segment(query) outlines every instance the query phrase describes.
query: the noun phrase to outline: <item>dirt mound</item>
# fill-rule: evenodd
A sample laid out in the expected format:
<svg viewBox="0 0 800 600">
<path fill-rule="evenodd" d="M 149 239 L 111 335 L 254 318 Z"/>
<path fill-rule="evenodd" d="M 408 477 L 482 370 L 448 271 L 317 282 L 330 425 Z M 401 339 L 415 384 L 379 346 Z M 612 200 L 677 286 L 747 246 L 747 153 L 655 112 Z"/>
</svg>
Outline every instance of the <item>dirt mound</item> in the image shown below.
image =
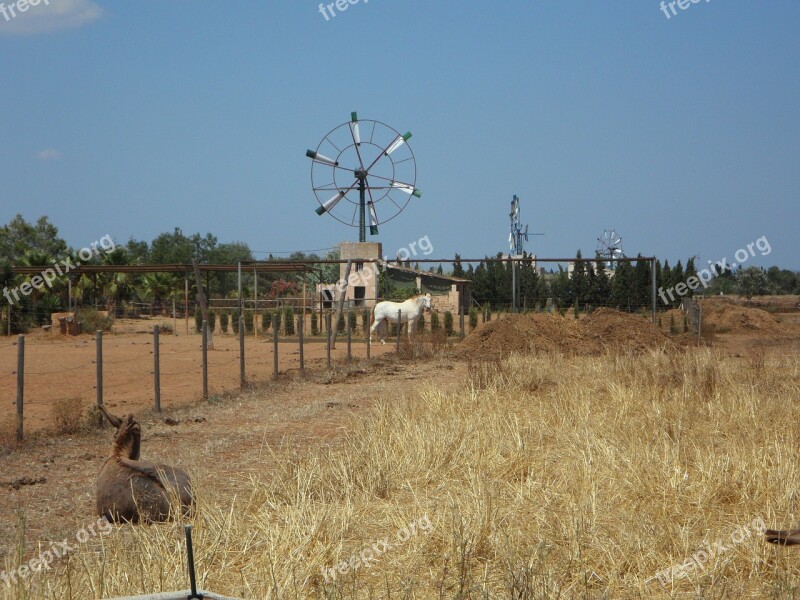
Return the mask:
<svg viewBox="0 0 800 600">
<path fill-rule="evenodd" d="M 788 325 L 772 314 L 761 309 L 738 306 L 727 301 L 715 299 L 702 302 L 703 320 L 704 326 L 713 325 L 717 333 L 746 333 L 755 331 L 779 337 L 786 334 L 797 335 L 796 327 Z"/>
<path fill-rule="evenodd" d="M 617 347 L 638 351 L 664 346 L 671 346 L 672 342 L 654 325 L 640 316 L 622 313 L 609 309 L 599 309 L 585 319 L 578 321 L 555 314 L 536 313 L 527 315 L 508 314 L 480 326 L 459 345 L 460 352 L 471 358 L 494 355 L 506 355 L 512 352 L 518 353 L 559 351 L 567 355 L 580 355 L 599 354 L 607 347 Z"/>
<path fill-rule="evenodd" d="M 640 352 L 650 349 L 673 345 L 671 341 L 651 320 L 649 314 L 646 318 L 641 315 L 629 314 L 606 308 L 600 308 L 589 315 L 585 320 L 581 321 L 582 328 L 585 338 L 597 340 L 603 346 L 623 349 L 636 352 Z"/>
</svg>

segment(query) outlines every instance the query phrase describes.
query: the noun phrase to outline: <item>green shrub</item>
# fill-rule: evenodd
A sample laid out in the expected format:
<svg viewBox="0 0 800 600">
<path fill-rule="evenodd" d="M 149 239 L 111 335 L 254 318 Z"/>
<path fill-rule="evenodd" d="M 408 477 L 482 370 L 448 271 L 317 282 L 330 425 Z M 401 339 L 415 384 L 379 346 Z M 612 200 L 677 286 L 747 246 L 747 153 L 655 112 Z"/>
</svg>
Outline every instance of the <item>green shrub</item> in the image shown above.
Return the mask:
<svg viewBox="0 0 800 600">
<path fill-rule="evenodd" d="M 345 322 L 345 318 L 344 313 L 343 313 L 339 315 L 339 319 L 337 323 L 337 331 L 340 333 L 344 332 L 346 323 Z"/>
<path fill-rule="evenodd" d="M 285 329 L 286 335 L 295 335 L 295 319 L 294 310 L 292 306 L 288 306 L 284 308 L 284 313 Z"/>
<path fill-rule="evenodd" d="M 254 330 L 254 312 L 245 310 L 244 313 L 244 321 L 245 333 L 252 333 Z"/>
<path fill-rule="evenodd" d="M 425 317 L 424 313 L 420 313 L 420 315 L 417 321 L 417 323 L 415 331 L 424 332 L 425 330 Z"/>
<path fill-rule="evenodd" d="M 274 324 L 274 335 L 280 335 L 281 327 L 282 316 L 282 312 L 280 308 L 277 308 L 273 315 L 273 321 L 276 317 L 277 319 Z"/>
<path fill-rule="evenodd" d="M 203 318 L 202 320 L 202 312 L 199 306 L 195 308 L 195 312 L 194 314 L 196 330 L 198 333 L 201 332 Z"/>
<path fill-rule="evenodd" d="M 228 329 L 229 321 L 229 315 L 227 311 L 222 311 L 220 314 L 220 328 L 223 333 L 227 333 Z"/>
<path fill-rule="evenodd" d="M 208 312 L 209 330 L 209 332 L 214 332 L 216 324 L 216 315 L 215 311 L 212 310 Z"/>
<path fill-rule="evenodd" d="M 355 333 L 357 330 L 357 319 L 356 314 L 354 310 L 349 310 L 347 318 L 347 325 L 352 333 Z"/>
<path fill-rule="evenodd" d="M 491 321 L 492 316 L 491 307 L 490 303 L 487 302 L 484 309 L 485 319 L 485 321 Z"/>
<path fill-rule="evenodd" d="M 231 321 L 232 329 L 233 333 L 238 335 L 239 331 L 239 317 L 240 313 L 237 309 L 232 315 Z"/>
<path fill-rule="evenodd" d="M 312 311 L 311 316 L 311 336 L 315 336 L 319 335 L 319 327 L 318 320 L 316 312 Z"/>
<path fill-rule="evenodd" d="M 431 315 L 431 331 L 434 332 L 438 331 L 440 328 L 440 322 L 439 317 L 437 312 L 432 312 Z"/>
<path fill-rule="evenodd" d="M 469 323 L 470 331 L 474 330 L 478 325 L 478 309 L 475 307 L 471 307 L 469 310 Z"/>
<path fill-rule="evenodd" d="M 675 334 L 677 333 L 677 329 L 674 316 L 672 313 L 670 316 L 670 320 L 669 325 L 671 334 Z"/>
<path fill-rule="evenodd" d="M 453 316 L 451 311 L 445 311 L 444 316 L 444 328 L 446 336 L 452 336 L 454 331 L 453 328 Z"/>
<path fill-rule="evenodd" d="M 106 332 L 111 330 L 113 322 L 113 318 L 109 315 L 101 313 L 92 309 L 82 309 L 76 317 L 81 326 L 81 331 L 88 333 L 93 333 L 99 330 Z"/>
</svg>

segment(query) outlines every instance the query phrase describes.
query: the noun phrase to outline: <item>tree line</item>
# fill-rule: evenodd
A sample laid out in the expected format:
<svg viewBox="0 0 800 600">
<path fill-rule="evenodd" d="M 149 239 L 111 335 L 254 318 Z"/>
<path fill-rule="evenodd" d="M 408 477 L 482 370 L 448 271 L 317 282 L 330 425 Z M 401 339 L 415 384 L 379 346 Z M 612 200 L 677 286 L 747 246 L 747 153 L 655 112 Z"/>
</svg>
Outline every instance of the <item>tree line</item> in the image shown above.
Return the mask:
<svg viewBox="0 0 800 600">
<path fill-rule="evenodd" d="M 517 274 L 518 306 L 524 309 L 541 310 L 551 304 L 557 310 L 577 305 L 581 308 L 607 306 L 632 312 L 652 305 L 652 264 L 650 260 L 615 261 L 611 264 L 598 256 L 585 262 L 579 249 L 571 274 L 561 266 L 542 273 L 535 268 L 533 257 L 525 254 L 519 262 Z M 773 266 L 767 269 L 754 266 L 734 271 L 727 267 L 712 265 L 705 267 L 704 279 L 711 281 L 706 285 L 701 284 L 694 258 L 688 258 L 684 264 L 680 259 L 672 267 L 668 261 L 655 260 L 657 303 L 658 308 L 678 307 L 682 299 L 696 295 L 740 294 L 748 298 L 759 295 L 800 294 L 800 273 Z M 470 263 L 465 270 L 457 253 L 452 266 L 451 276 L 470 280 L 473 300 L 481 306 L 486 304 L 498 308 L 510 307 L 512 303 L 512 265 L 510 261 L 501 262 L 486 258 L 475 267 Z M 684 288 L 686 293 L 680 294 L 676 290 L 680 283 Z M 502 260 L 504 255 L 499 253 L 493 258 Z"/>
<path fill-rule="evenodd" d="M 90 260 L 80 260 L 77 250 L 68 246 L 58 233 L 58 228 L 44 216 L 30 224 L 20 215 L 16 215 L 10 222 L 0 228 L 0 288 L 8 294 L 2 301 L 3 315 L 6 319 L 11 306 L 12 332 L 25 332 L 31 327 L 50 322 L 50 313 L 68 310 L 68 275 L 55 278 L 49 285 L 43 285 L 27 294 L 20 294 L 18 289 L 33 278 L 13 274 L 13 266 L 50 267 L 61 262 L 114 266 L 160 264 L 190 264 L 196 259 L 199 264 L 234 264 L 253 260 L 253 253 L 245 242 L 220 243 L 212 233 L 187 235 L 179 228 L 158 235 L 150 242 L 133 239 L 124 244 L 115 244 L 112 251 L 96 253 Z M 172 310 L 173 300 L 180 310 L 183 306 L 186 275 L 169 273 L 96 273 L 72 277 L 72 299 L 74 307 L 91 307 L 122 316 L 143 305 L 153 315 Z M 302 275 L 290 273 L 259 273 L 257 277 L 245 271 L 243 275 L 243 292 L 250 298 L 257 284 L 260 298 L 276 299 L 299 294 L 302 287 Z M 203 287 L 208 298 L 236 298 L 238 294 L 238 273 L 204 272 Z M 316 271 L 315 282 L 334 283 L 338 277 L 338 265 L 321 265 Z M 313 261 L 324 257 L 296 252 L 288 260 Z M 188 278 L 192 303 L 196 294 L 195 277 L 191 274 Z M 338 258 L 338 252 L 330 252 L 323 258 Z M 266 260 L 276 260 L 271 254 Z"/>
</svg>

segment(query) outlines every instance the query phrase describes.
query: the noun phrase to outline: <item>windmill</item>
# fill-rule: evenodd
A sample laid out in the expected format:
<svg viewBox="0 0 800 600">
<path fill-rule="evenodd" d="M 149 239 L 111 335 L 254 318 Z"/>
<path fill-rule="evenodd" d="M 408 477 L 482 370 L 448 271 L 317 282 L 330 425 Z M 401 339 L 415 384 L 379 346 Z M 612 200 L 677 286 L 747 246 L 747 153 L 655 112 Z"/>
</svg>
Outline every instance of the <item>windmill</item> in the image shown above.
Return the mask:
<svg viewBox="0 0 800 600">
<path fill-rule="evenodd" d="M 597 256 L 608 261 L 610 270 L 614 270 L 614 261 L 625 257 L 621 244 L 622 239 L 617 233 L 615 229 L 604 230 L 603 234 L 597 238 L 598 242 L 596 253 Z"/>
<path fill-rule="evenodd" d="M 517 258 L 521 257 L 524 251 L 524 242 L 528 241 L 529 235 L 545 235 L 542 233 L 528 233 L 528 224 L 522 229 L 520 210 L 520 201 L 517 195 L 513 195 L 511 203 L 510 222 L 509 244 L 512 258 Z M 517 300 L 519 293 L 517 287 L 517 277 L 518 261 L 512 260 L 512 312 L 516 312 L 517 308 Z"/>
<path fill-rule="evenodd" d="M 370 235 L 377 235 L 379 226 L 397 216 L 407 205 L 412 197 L 421 198 L 421 191 L 416 188 L 416 167 L 414 155 L 408 143 L 412 133 L 400 134 L 397 130 L 379 121 L 358 119 L 357 112 L 352 112 L 350 121 L 338 126 L 325 135 L 315 150 L 307 149 L 306 156 L 312 159 L 311 177 L 313 191 L 320 205 L 316 210 L 318 215 L 328 214 L 343 224 L 359 228 L 359 242 L 366 242 L 366 225 L 368 212 Z"/>
</svg>

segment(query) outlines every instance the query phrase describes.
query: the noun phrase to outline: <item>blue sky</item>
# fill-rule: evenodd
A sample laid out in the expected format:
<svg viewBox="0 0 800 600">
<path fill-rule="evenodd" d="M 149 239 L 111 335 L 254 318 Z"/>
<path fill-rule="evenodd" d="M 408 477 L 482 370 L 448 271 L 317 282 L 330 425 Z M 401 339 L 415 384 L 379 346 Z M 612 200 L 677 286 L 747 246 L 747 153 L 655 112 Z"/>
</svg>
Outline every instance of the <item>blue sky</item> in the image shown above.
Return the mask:
<svg viewBox="0 0 800 600">
<path fill-rule="evenodd" d="M 421 199 L 414 199 L 399 217 L 381 227 L 378 238 L 388 256 L 426 235 L 434 249 L 430 258 L 491 255 L 508 249 L 508 212 L 513 193 L 521 197 L 522 221 L 546 236 L 531 238 L 525 248 L 542 256 L 573 256 L 577 249 L 592 255 L 604 229 L 616 228 L 625 251 L 674 260 L 697 254 L 702 261 L 720 259 L 766 235 L 772 252 L 749 263 L 799 269 L 800 175 L 799 3 L 795 1 L 747 2 L 702 1 L 666 18 L 658 0 L 512 2 L 361 0 L 325 20 L 314 0 L 215 2 L 195 0 L 136 1 L 42 0 L 39 6 L 0 23 L 0 222 L 7 223 L 18 211 L 31 221 L 46 214 L 76 249 L 110 233 L 116 240 L 148 239 L 179 226 L 186 234 L 212 232 L 223 242 L 244 241 L 255 251 L 313 250 L 357 239 L 357 231 L 316 213 L 306 152 L 356 110 L 362 119 L 378 119 L 401 131 L 411 130 Z"/>
</svg>

